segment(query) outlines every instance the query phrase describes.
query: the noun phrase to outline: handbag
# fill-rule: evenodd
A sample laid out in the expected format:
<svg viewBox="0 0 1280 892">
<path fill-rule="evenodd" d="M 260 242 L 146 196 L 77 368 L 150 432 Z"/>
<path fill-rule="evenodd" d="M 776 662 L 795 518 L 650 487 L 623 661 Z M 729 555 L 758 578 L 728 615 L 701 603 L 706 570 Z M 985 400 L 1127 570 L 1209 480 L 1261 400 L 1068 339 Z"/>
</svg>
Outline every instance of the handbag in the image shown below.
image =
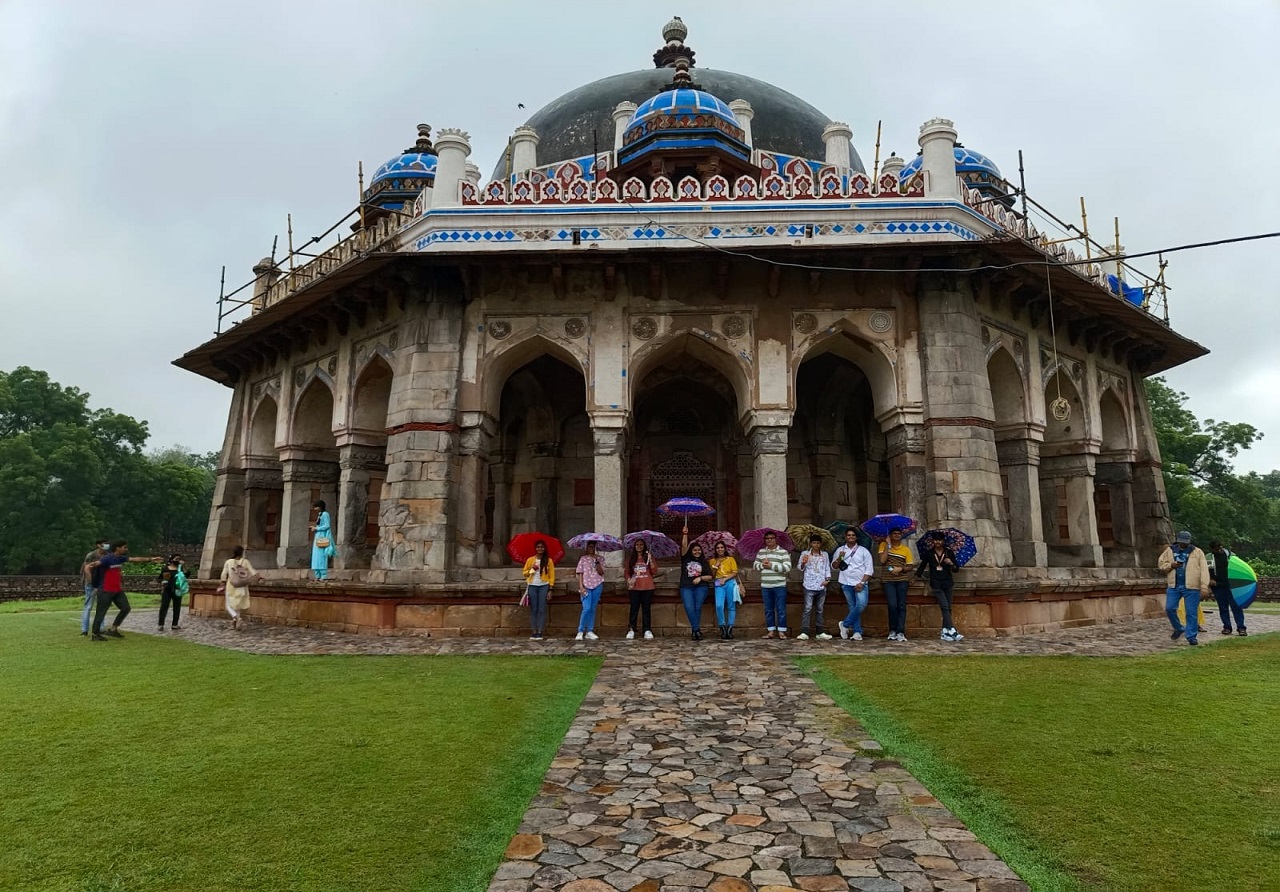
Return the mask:
<svg viewBox="0 0 1280 892">
<path fill-rule="evenodd" d="M 241 588 L 247 585 L 253 577 L 250 571 L 243 563 L 233 563 L 228 574 L 229 582 L 233 587 Z"/>
<path fill-rule="evenodd" d="M 315 541 L 315 546 L 322 549 L 328 549 L 332 541 L 327 537 L 318 537 Z"/>
<path fill-rule="evenodd" d="M 523 592 L 519 602 L 519 606 L 524 607 L 529 607 L 529 591 L 527 587 Z"/>
</svg>

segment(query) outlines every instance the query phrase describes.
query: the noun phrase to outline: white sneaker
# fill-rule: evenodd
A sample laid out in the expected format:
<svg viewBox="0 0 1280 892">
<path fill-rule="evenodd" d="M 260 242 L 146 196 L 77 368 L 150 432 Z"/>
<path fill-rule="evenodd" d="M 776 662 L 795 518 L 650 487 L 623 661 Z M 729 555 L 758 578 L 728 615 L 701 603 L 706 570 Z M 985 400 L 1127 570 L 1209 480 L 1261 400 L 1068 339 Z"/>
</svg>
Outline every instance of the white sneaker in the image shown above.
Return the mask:
<svg viewBox="0 0 1280 892">
<path fill-rule="evenodd" d="M 629 630 L 626 634 L 625 639 L 630 640 L 635 638 L 635 630 Z"/>
<path fill-rule="evenodd" d="M 827 640 L 831 640 L 833 636 L 824 632 L 820 632 L 815 637 L 816 639 L 825 641 Z"/>
<path fill-rule="evenodd" d="M 796 636 L 797 640 L 809 640 L 809 636 L 806 632 L 802 632 Z"/>
<path fill-rule="evenodd" d="M 842 640 L 846 640 L 850 637 L 850 633 L 848 628 L 842 622 L 838 623 L 840 636 Z"/>
<path fill-rule="evenodd" d="M 645 640 L 653 640 L 655 635 L 650 631 L 645 631 L 643 636 Z"/>
<path fill-rule="evenodd" d="M 576 634 L 575 639 L 576 641 L 580 641 L 584 640 L 584 633 L 580 632 Z"/>
<path fill-rule="evenodd" d="M 896 640 L 901 643 L 905 643 L 908 639 L 906 637 L 904 633 L 898 633 Z"/>
<path fill-rule="evenodd" d="M 852 635 L 852 640 L 857 641 L 862 641 L 863 637 L 862 633 L 858 632 L 854 632 Z"/>
<path fill-rule="evenodd" d="M 949 642 L 955 640 L 952 633 L 950 629 L 942 629 L 940 636 L 940 640 Z"/>
<path fill-rule="evenodd" d="M 595 633 L 590 631 L 585 634 L 586 639 L 591 640 L 597 640 L 599 636 Z"/>
<path fill-rule="evenodd" d="M 951 641 L 959 641 L 964 640 L 964 636 L 960 633 L 954 627 L 950 629 L 951 635 Z"/>
</svg>

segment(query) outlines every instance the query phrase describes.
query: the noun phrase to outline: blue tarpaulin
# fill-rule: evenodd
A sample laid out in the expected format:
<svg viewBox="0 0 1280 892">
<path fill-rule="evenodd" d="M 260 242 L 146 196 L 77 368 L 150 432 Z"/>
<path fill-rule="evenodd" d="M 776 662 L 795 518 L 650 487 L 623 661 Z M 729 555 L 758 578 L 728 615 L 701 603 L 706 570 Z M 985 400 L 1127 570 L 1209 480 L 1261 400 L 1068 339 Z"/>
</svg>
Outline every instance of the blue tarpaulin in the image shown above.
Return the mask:
<svg viewBox="0 0 1280 892">
<path fill-rule="evenodd" d="M 1107 275 L 1107 284 L 1112 293 L 1122 296 L 1124 300 L 1141 308 L 1145 299 L 1144 289 L 1138 286 L 1132 286 L 1119 280 L 1115 275 Z"/>
</svg>

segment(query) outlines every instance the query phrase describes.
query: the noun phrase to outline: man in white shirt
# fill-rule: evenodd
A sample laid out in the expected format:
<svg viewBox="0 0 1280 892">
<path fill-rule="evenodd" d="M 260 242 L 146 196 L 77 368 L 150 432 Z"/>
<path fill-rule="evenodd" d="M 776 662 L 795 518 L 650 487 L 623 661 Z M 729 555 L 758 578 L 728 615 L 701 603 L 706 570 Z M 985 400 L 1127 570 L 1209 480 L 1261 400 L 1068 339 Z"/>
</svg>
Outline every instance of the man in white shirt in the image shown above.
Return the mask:
<svg viewBox="0 0 1280 892">
<path fill-rule="evenodd" d="M 847 529 L 844 543 L 832 555 L 832 567 L 838 571 L 837 579 L 849 607 L 849 614 L 839 625 L 841 638 L 862 641 L 861 617 L 868 604 L 869 592 L 868 582 L 874 572 L 874 566 L 870 551 L 858 544 L 856 533 L 853 529 Z"/>
</svg>

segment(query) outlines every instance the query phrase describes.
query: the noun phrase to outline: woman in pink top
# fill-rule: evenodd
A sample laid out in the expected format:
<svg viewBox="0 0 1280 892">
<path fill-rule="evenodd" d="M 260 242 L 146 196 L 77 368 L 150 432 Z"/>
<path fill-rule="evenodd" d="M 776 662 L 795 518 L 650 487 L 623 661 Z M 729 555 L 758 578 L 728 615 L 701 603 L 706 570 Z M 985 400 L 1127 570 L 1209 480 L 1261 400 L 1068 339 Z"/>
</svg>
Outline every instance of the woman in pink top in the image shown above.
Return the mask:
<svg viewBox="0 0 1280 892">
<path fill-rule="evenodd" d="M 602 594 L 604 566 L 603 559 L 597 553 L 596 542 L 588 542 L 584 554 L 577 563 L 576 572 L 581 601 L 581 615 L 576 640 L 590 639 L 595 641 L 598 637 L 594 632 L 596 611 Z"/>
<path fill-rule="evenodd" d="M 627 640 L 636 637 L 638 615 L 643 609 L 643 638 L 654 639 L 651 629 L 651 610 L 653 601 L 657 568 L 656 562 L 648 550 L 646 541 L 637 538 L 633 546 L 632 552 L 625 557 L 624 570 L 630 595 L 629 630 L 626 635 Z"/>
</svg>

